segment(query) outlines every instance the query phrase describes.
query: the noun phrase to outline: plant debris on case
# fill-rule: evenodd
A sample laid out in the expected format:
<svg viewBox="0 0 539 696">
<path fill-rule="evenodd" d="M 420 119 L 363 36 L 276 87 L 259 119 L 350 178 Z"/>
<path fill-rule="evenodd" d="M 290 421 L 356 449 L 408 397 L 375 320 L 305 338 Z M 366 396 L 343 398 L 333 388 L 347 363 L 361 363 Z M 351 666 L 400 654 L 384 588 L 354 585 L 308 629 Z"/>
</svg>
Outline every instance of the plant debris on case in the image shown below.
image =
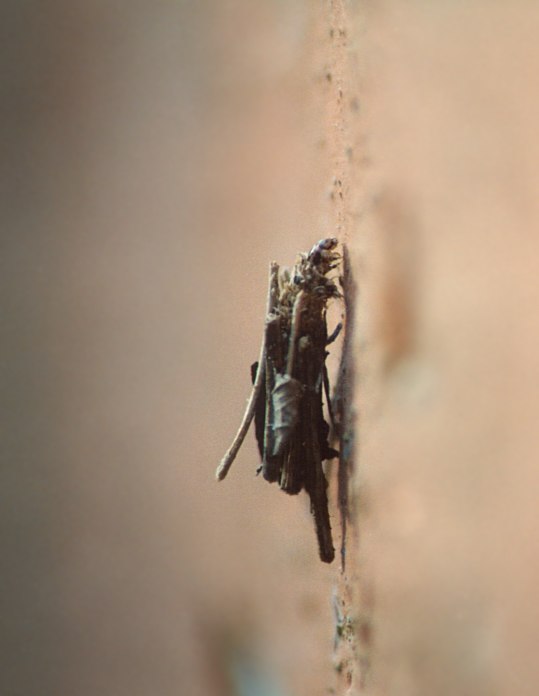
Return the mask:
<svg viewBox="0 0 539 696">
<path fill-rule="evenodd" d="M 334 279 L 328 277 L 329 272 L 337 267 L 341 257 L 336 251 L 337 239 L 329 238 L 320 241 L 307 253 L 301 255 L 291 272 L 275 263 L 271 263 L 264 336 L 259 359 L 251 368 L 253 387 L 239 431 L 217 470 L 217 479 L 223 480 L 239 450 L 253 418 L 262 465 L 259 470 L 268 482 L 277 482 L 282 490 L 290 494 L 298 494 L 303 488 L 310 497 L 311 509 L 314 518 L 321 561 L 329 563 L 335 558 L 328 509 L 327 484 L 322 462 L 337 457 L 339 453 L 329 446 L 329 426 L 324 417 L 323 406 L 323 390 L 325 394 L 329 416 L 333 421 L 326 364 L 327 347 L 339 333 L 341 325 L 328 338 L 326 318 L 326 308 L 329 300 L 341 296 Z"/>
</svg>

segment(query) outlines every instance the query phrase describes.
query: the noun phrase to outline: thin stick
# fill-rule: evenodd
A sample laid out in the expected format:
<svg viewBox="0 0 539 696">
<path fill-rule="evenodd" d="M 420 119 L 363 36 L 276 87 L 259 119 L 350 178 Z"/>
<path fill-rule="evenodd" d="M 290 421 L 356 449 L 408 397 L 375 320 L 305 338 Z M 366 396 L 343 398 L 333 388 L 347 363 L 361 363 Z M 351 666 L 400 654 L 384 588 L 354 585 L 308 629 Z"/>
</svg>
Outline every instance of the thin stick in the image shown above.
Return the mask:
<svg viewBox="0 0 539 696">
<path fill-rule="evenodd" d="M 258 368 L 255 380 L 240 427 L 231 445 L 225 454 L 216 472 L 216 478 L 220 481 L 224 479 L 233 463 L 244 440 L 255 413 L 257 399 L 261 391 L 265 376 L 266 360 L 266 330 L 264 333 L 258 363 Z M 278 274 L 279 266 L 275 263 L 270 264 L 269 281 L 266 312 L 266 318 L 270 313 L 275 301 L 273 289 L 275 287 L 274 280 Z"/>
<path fill-rule="evenodd" d="M 305 297 L 305 293 L 302 289 L 295 298 L 291 321 L 290 341 L 288 354 L 287 358 L 286 373 L 288 376 L 292 376 L 296 357 L 298 336 L 300 331 L 301 317 L 301 310 L 302 310 Z"/>
</svg>

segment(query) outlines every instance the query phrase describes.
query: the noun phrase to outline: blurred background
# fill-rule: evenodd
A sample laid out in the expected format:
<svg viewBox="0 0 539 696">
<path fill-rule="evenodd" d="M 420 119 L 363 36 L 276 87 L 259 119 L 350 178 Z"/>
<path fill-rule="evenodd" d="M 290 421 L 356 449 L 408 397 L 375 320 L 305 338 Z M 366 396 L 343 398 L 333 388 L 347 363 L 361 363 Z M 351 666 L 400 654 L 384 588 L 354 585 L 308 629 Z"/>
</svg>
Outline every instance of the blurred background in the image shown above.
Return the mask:
<svg viewBox="0 0 539 696">
<path fill-rule="evenodd" d="M 218 486 L 213 475 L 239 424 L 250 388 L 250 365 L 258 354 L 263 322 L 269 260 L 292 265 L 296 255 L 327 234 L 326 193 L 329 163 L 322 167 L 319 85 L 326 79 L 316 72 L 315 9 L 305 2 L 40 3 L 29 1 L 2 4 L 2 113 L 3 117 L 1 275 L 2 456 L 1 695 L 78 694 L 287 694 L 306 668 L 327 672 L 332 638 L 330 570 L 320 564 L 306 500 L 289 499 L 254 476 L 259 460 L 251 434 L 227 481 Z"/>
<path fill-rule="evenodd" d="M 537 425 L 539 406 L 538 317 L 539 121 L 539 12 L 534 3 L 353 1 L 102 2 L 3 2 L 1 16 L 3 149 L 0 161 L 3 228 L 0 237 L 0 358 L 2 389 L 0 484 L 0 695 L 289 696 L 368 693 L 377 695 L 536 694 L 539 681 L 536 654 L 538 617 Z M 355 331 L 349 335 L 357 388 L 352 410 L 357 426 L 346 571 L 319 563 L 307 501 L 286 496 L 254 476 L 259 457 L 251 434 L 225 482 L 216 484 L 213 473 L 238 427 L 250 388 L 249 366 L 260 350 L 269 260 L 286 265 L 324 236 L 336 236 L 348 246 L 353 274 L 359 285 Z M 335 471 L 331 472 L 332 523 L 339 544 Z"/>
</svg>

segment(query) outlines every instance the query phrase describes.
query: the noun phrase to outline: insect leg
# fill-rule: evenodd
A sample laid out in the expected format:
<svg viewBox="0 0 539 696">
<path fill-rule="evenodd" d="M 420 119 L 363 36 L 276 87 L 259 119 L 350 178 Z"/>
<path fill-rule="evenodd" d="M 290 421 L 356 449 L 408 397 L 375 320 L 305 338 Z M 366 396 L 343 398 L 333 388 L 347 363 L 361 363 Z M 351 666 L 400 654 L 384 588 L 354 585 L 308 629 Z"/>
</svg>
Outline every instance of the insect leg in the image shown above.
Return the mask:
<svg viewBox="0 0 539 696">
<path fill-rule="evenodd" d="M 343 326 L 342 322 L 339 322 L 334 330 L 331 335 L 327 338 L 326 342 L 326 346 L 334 342 L 339 335 L 343 327 Z"/>
<path fill-rule="evenodd" d="M 328 373 L 325 361 L 322 370 L 323 377 L 324 393 L 325 393 L 328 412 L 332 427 L 335 429 L 336 425 L 334 417 L 331 398 L 330 393 L 330 386 Z"/>
</svg>

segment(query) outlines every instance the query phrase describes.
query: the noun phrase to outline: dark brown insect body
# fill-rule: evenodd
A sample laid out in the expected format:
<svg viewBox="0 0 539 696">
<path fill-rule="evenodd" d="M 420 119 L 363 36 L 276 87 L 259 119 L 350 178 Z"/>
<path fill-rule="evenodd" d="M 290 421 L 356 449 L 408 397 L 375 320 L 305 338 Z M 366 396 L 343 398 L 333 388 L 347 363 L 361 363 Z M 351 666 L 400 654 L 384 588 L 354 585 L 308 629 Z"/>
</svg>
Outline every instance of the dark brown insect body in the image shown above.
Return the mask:
<svg viewBox="0 0 539 696">
<path fill-rule="evenodd" d="M 298 494 L 303 488 L 308 493 L 315 522 L 321 560 L 331 563 L 334 553 L 328 509 L 327 483 L 322 466 L 323 461 L 336 457 L 338 453 L 328 445 L 329 428 L 323 414 L 323 389 L 330 409 L 328 378 L 325 363 L 328 341 L 326 318 L 327 301 L 340 295 L 337 286 L 327 274 L 338 265 L 340 255 L 334 251 L 338 240 L 331 238 L 322 240 L 307 254 L 301 254 L 291 273 L 272 262 L 270 268 L 270 281 L 264 339 L 259 361 L 252 366 L 253 390 L 242 425 L 232 446 L 223 459 L 217 473 L 219 479 L 224 478 L 239 448 L 254 415 L 255 429 L 262 462 L 261 471 L 266 480 L 277 483 L 288 494 Z"/>
</svg>

